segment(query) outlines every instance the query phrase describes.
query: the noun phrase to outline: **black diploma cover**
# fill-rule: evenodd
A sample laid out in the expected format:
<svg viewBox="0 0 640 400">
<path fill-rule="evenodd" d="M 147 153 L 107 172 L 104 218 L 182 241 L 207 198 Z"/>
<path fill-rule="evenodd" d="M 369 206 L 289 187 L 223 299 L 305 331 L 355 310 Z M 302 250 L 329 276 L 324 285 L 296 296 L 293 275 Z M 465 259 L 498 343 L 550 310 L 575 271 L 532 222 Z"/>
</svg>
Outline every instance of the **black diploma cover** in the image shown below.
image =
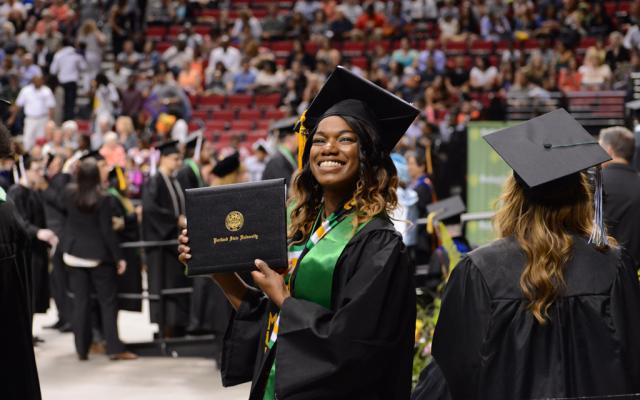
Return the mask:
<svg viewBox="0 0 640 400">
<path fill-rule="evenodd" d="M 192 258 L 188 261 L 187 276 L 195 276 L 209 274 L 215 272 L 235 272 L 255 270 L 254 259 L 262 259 L 273 269 L 286 268 L 288 263 L 287 254 L 286 215 L 286 190 L 283 178 L 258 182 L 235 184 L 206 188 L 186 189 L 186 215 L 188 223 L 189 241 Z"/>
</svg>

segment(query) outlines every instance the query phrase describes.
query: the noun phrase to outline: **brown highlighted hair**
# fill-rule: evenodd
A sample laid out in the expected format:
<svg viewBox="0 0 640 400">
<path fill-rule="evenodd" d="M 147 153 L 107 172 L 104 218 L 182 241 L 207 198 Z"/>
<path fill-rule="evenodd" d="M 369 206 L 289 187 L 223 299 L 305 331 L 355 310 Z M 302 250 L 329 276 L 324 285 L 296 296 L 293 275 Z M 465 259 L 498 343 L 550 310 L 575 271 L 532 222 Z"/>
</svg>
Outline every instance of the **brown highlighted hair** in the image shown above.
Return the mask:
<svg viewBox="0 0 640 400">
<path fill-rule="evenodd" d="M 354 232 L 358 225 L 371 219 L 379 214 L 388 215 L 397 205 L 396 189 L 398 185 L 397 171 L 390 157 L 379 142 L 379 134 L 373 126 L 361 120 L 346 116 L 341 116 L 359 137 L 359 175 L 353 193 L 354 207 L 356 216 L 353 221 Z M 323 195 L 322 188 L 313 176 L 308 162 L 293 176 L 291 189 L 292 194 L 288 204 L 291 211 L 288 237 L 296 243 L 306 240 L 310 233 L 321 206 Z M 303 159 L 308 160 L 311 138 L 305 147 Z"/>
<path fill-rule="evenodd" d="M 500 199 L 501 206 L 496 215 L 494 222 L 500 237 L 514 237 L 526 255 L 527 262 L 520 278 L 520 286 L 524 296 L 528 301 L 528 308 L 539 323 L 544 325 L 547 321 L 549 308 L 565 287 L 563 268 L 570 261 L 574 235 L 588 238 L 592 230 L 594 214 L 591 187 L 586 173 L 578 173 L 543 185 L 539 188 L 529 189 L 524 182 L 514 176 L 508 177 Z"/>
</svg>

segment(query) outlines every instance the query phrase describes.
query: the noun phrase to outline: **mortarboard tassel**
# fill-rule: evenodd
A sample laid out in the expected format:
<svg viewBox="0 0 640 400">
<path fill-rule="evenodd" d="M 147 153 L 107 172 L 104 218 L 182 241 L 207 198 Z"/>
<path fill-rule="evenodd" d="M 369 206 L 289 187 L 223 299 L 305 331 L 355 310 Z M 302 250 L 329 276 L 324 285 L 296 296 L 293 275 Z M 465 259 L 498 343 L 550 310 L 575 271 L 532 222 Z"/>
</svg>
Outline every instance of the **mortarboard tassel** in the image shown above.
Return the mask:
<svg viewBox="0 0 640 400">
<path fill-rule="evenodd" d="M 202 149 L 203 141 L 203 136 L 202 131 L 201 129 L 201 133 L 196 139 L 196 145 L 194 151 L 193 160 L 196 162 L 200 162 L 200 157 Z"/>
<path fill-rule="evenodd" d="M 123 171 L 121 167 L 117 166 L 115 168 L 118 183 L 118 187 L 120 191 L 124 192 L 126 190 L 127 186 L 126 180 Z"/>
<path fill-rule="evenodd" d="M 12 170 L 14 183 L 17 184 L 18 184 L 20 180 L 20 176 L 19 174 L 17 165 L 14 164 Z"/>
<path fill-rule="evenodd" d="M 602 171 L 600 164 L 595 170 L 595 180 L 594 203 L 595 208 L 594 213 L 594 218 L 592 232 L 588 242 L 600 247 L 606 247 L 609 243 L 603 216 L 603 194 Z"/>
<path fill-rule="evenodd" d="M 157 170 L 157 166 L 160 156 L 160 151 L 154 148 L 150 150 L 149 158 L 150 164 L 150 176 L 154 176 L 156 174 Z"/>
<path fill-rule="evenodd" d="M 298 169 L 301 170 L 303 166 L 303 156 L 307 138 L 307 131 L 305 126 L 303 125 L 306 120 L 306 109 L 302 114 L 297 124 L 298 126 L 297 134 L 298 138 Z"/>
</svg>

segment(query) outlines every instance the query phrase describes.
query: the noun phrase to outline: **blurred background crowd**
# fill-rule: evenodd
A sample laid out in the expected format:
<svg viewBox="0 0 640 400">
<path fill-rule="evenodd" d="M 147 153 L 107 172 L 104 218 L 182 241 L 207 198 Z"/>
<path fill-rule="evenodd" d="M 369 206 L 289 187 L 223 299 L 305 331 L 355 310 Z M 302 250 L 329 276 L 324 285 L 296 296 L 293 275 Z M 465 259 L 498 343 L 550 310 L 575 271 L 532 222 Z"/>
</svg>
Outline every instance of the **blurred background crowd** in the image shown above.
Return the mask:
<svg viewBox="0 0 640 400">
<path fill-rule="evenodd" d="M 0 109 L 1 117 L 14 137 L 16 153 L 29 160 L 0 160 L 0 185 L 6 189 L 21 182 L 46 200 L 59 196 L 79 160 L 92 152 L 102 173 L 101 180 L 123 207 L 120 218 L 128 216 L 133 228 L 116 218 L 113 223 L 122 241 L 175 239 L 178 221 L 184 214 L 179 201 L 182 189 L 282 176 L 288 179 L 295 168 L 296 141 L 292 128 L 337 65 L 342 65 L 407 100 L 422 111 L 397 148 L 393 158 L 401 177 L 400 203 L 419 205 L 417 218 L 426 216 L 426 206 L 436 199 L 459 194 L 465 197 L 467 165 L 467 124 L 472 121 L 526 119 L 562 105 L 596 128 L 623 123 L 625 103 L 640 98 L 640 1 L 521 0 L 406 0 L 400 1 L 338 0 L 223 1 L 193 0 L 0 0 L 0 98 L 11 103 Z M 171 336 L 200 329 L 190 306 L 177 304 L 184 316 L 173 319 L 165 334 Z M 433 246 L 426 234 L 419 238 L 405 238 L 419 264 L 428 262 Z M 151 234 L 166 212 L 171 213 L 171 228 L 162 235 Z M 61 235 L 53 207 L 40 224 Z M 178 186 L 154 181 L 153 176 L 171 176 L 186 170 Z M 179 140 L 180 151 L 157 152 L 158 144 Z M 56 304 L 64 312 L 64 277 L 58 277 L 58 291 Z M 179 277 L 181 267 L 175 264 L 174 288 L 192 285 Z M 132 253 L 129 271 L 139 271 L 141 260 Z M 70 315 L 61 315 L 58 329 L 69 329 Z M 51 232 L 41 233 L 41 241 L 55 245 Z M 175 257 L 172 249 L 158 259 Z M 194 296 L 204 290 L 193 283 Z M 133 290 L 140 286 L 139 272 Z M 167 193 L 156 192 L 166 185 Z"/>
<path fill-rule="evenodd" d="M 465 160 L 465 126 L 470 120 L 510 120 L 509 109 L 534 101 L 546 101 L 581 91 L 626 91 L 626 100 L 635 98 L 635 71 L 640 70 L 640 8 L 635 1 L 532 1 L 516 0 L 438 1 L 434 0 L 402 1 L 217 1 L 123 0 L 31 1 L 5 0 L 0 7 L 0 96 L 13 104 L 2 113 L 14 135 L 21 135 L 23 147 L 38 159 L 52 153 L 68 159 L 75 151 L 102 148 L 110 164 L 143 171 L 148 166 L 148 146 L 169 137 L 183 140 L 189 132 L 202 128 L 208 143 L 217 150 L 237 146 L 244 160 L 258 139 L 267 139 L 272 121 L 302 113 L 335 65 L 342 64 L 418 106 L 424 112 L 407 133 L 402 150 L 428 149 L 430 173 L 441 198 L 464 191 Z"/>
</svg>

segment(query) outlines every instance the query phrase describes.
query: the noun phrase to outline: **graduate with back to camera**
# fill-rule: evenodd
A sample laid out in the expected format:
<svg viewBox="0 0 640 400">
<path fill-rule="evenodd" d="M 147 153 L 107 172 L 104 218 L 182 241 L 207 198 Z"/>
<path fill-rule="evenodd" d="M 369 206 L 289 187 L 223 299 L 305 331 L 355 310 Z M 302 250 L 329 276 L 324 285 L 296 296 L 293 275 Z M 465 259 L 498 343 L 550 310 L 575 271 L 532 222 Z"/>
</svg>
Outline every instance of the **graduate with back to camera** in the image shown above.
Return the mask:
<svg viewBox="0 0 640 400">
<path fill-rule="evenodd" d="M 4 346 L 0 362 L 3 371 L 0 375 L 0 399 L 41 400 L 39 380 L 33 348 L 31 322 L 32 309 L 31 304 L 30 258 L 29 239 L 23 222 L 12 201 L 8 199 L 5 191 L 0 186 L 0 314 L 5 322 L 0 330 L 0 341 Z M 12 153 L 9 130 L 0 121 L 0 159 L 10 158 Z M 0 105 L 4 101 L 0 99 Z"/>
<path fill-rule="evenodd" d="M 514 170 L 513 175 L 507 178 L 495 220 L 499 240 L 468 253 L 453 270 L 444 293 L 433 344 L 435 362 L 426 368 L 413 399 L 525 399 L 620 395 L 640 393 L 640 287 L 632 258 L 605 233 L 602 210 L 602 186 L 599 165 L 611 159 L 591 135 L 562 108 L 514 127 L 487 135 L 485 139 Z M 585 169 L 598 165 L 594 178 L 595 196 Z"/>
<path fill-rule="evenodd" d="M 260 290 L 251 289 L 235 273 L 214 274 L 213 278 L 224 291 L 235 312 L 224 339 L 221 370 L 225 387 L 252 380 L 250 399 L 406 399 L 410 395 L 415 319 L 414 268 L 407 251 L 388 216 L 397 204 L 395 191 L 398 181 L 395 168 L 389 154 L 419 112 L 414 107 L 386 91 L 338 66 L 300 120 L 300 169 L 293 178 L 289 206 L 289 270 L 284 276 L 275 271 L 287 266 L 267 265 L 259 259 L 251 276 Z M 186 229 L 180 239 L 181 261 L 190 259 Z"/>
</svg>

